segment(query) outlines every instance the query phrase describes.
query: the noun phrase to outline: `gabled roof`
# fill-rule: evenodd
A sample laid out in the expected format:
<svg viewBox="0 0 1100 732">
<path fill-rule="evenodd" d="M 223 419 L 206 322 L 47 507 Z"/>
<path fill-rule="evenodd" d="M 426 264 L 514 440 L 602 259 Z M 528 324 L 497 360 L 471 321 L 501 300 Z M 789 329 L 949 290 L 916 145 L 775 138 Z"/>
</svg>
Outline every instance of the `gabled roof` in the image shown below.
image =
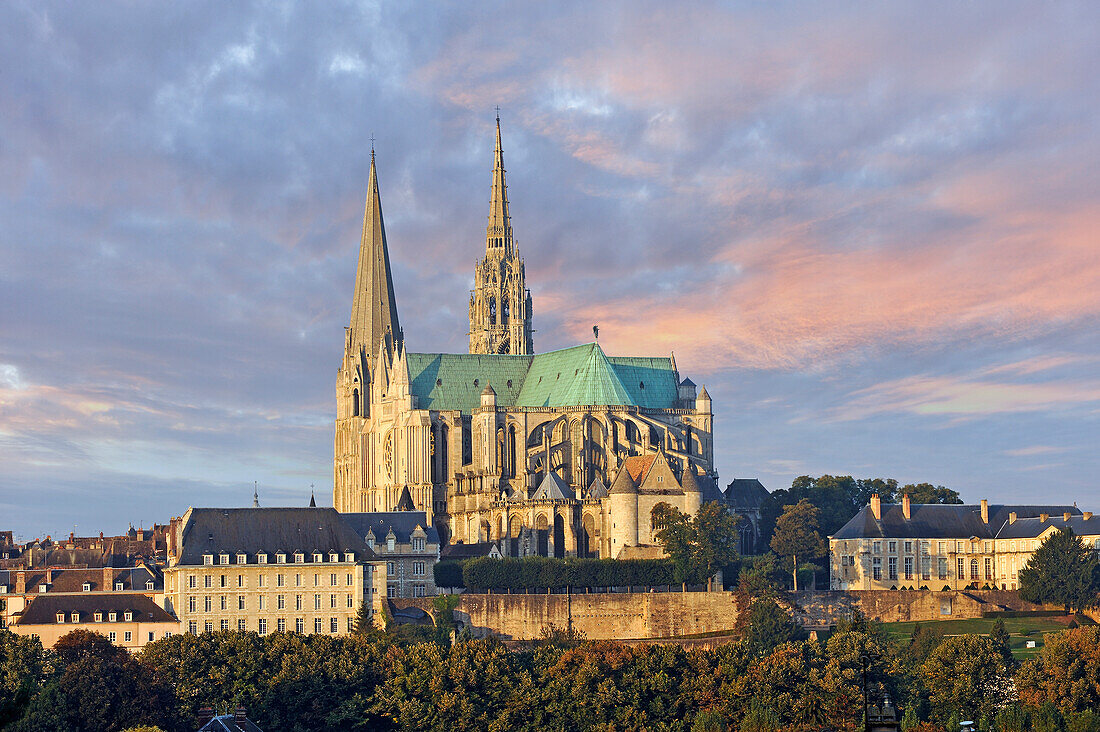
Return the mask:
<svg viewBox="0 0 1100 732">
<path fill-rule="evenodd" d="M 496 547 L 495 543 L 485 542 L 467 544 L 463 543 L 451 544 L 441 550 L 440 559 L 460 560 L 464 559 L 486 557 L 491 555 Z"/>
<path fill-rule="evenodd" d="M 403 512 L 415 511 L 415 505 L 411 497 L 410 491 L 408 486 L 404 486 L 401 493 L 395 510 Z"/>
<path fill-rule="evenodd" d="M 915 504 L 911 505 L 911 518 L 906 521 L 901 504 L 881 504 L 882 520 L 876 520 L 869 506 L 863 508 L 830 538 L 839 539 L 870 538 L 927 538 L 931 539 L 966 538 L 992 539 L 1007 520 L 1009 512 L 1015 512 L 1021 517 L 1046 513 L 1059 516 L 1065 511 L 1080 513 L 1075 507 L 1054 506 L 1004 505 L 989 504 L 988 508 L 989 524 L 982 521 L 980 505 L 966 504 Z"/>
<path fill-rule="evenodd" d="M 733 508 L 759 509 L 770 494 L 757 478 L 750 479 L 735 479 L 729 483 L 725 492 L 725 499 Z"/>
<path fill-rule="evenodd" d="M 375 559 L 374 554 L 334 508 L 193 508 L 188 511 L 182 531 L 182 544 L 179 564 L 203 565 L 203 554 L 227 552 L 234 563 L 237 552 L 250 555 L 249 561 L 255 561 L 254 554 L 285 552 L 355 553 L 357 560 Z"/>
<path fill-rule="evenodd" d="M 625 464 L 619 470 L 609 490 L 609 495 L 618 494 L 637 494 L 638 490 L 636 482 L 631 475 Z"/>
<path fill-rule="evenodd" d="M 58 612 L 64 613 L 68 625 L 72 613 L 77 612 L 81 622 L 94 622 L 94 612 L 100 611 L 104 614 L 104 623 L 109 624 L 108 615 L 112 611 L 117 613 L 117 622 L 124 622 L 124 613 L 131 610 L 134 614 L 134 622 L 153 622 L 176 623 L 177 619 L 160 607 L 147 596 L 137 593 L 111 593 L 94 595 L 84 594 L 63 595 L 45 594 L 33 596 L 29 604 L 16 621 L 16 625 L 29 625 L 58 624 L 56 617 Z"/>
<path fill-rule="evenodd" d="M 554 472 L 549 472 L 545 476 L 537 489 L 532 496 L 530 500 L 569 500 L 569 496 L 572 492 L 569 486 Z"/>
<path fill-rule="evenodd" d="M 240 722 L 236 722 L 234 714 L 222 714 L 214 717 L 200 728 L 199 732 L 263 732 L 255 723 L 246 718 Z"/>
<path fill-rule="evenodd" d="M 529 380 L 520 396 L 521 402 L 526 401 L 532 406 L 611 405 L 628 405 L 634 402 L 600 347 L 594 343 L 549 354 L 547 358 L 537 359 L 532 369 L 532 377 L 537 375 L 539 383 Z M 556 378 L 549 379 L 553 371 Z M 544 374 L 547 380 L 542 384 Z M 541 384 L 545 388 L 535 388 Z"/>
<path fill-rule="evenodd" d="M 599 476 L 597 475 L 585 493 L 584 498 L 590 500 L 596 500 L 608 497 L 608 490 Z"/>
<path fill-rule="evenodd" d="M 656 457 L 655 453 L 650 455 L 636 456 L 629 457 L 625 459 L 622 467 L 629 473 L 632 480 L 636 483 L 641 483 L 647 477 Z"/>
<path fill-rule="evenodd" d="M 348 513 L 340 514 L 345 521 L 364 541 L 369 531 L 377 541 L 384 541 L 389 532 L 393 531 L 397 543 L 405 544 L 410 543 L 413 532 L 419 527 L 425 532 L 427 544 L 439 544 L 439 538 L 437 529 L 428 523 L 425 511 L 400 511 L 398 512 L 380 512 Z"/>
<path fill-rule="evenodd" d="M 497 405 L 508 406 L 515 404 L 532 359 L 530 355 L 461 354 L 417 353 L 407 352 L 406 357 L 409 372 L 410 392 L 417 397 L 417 408 L 441 411 L 456 410 L 468 413 L 480 407 L 480 396 L 485 386 L 491 384 L 497 395 Z"/>
</svg>

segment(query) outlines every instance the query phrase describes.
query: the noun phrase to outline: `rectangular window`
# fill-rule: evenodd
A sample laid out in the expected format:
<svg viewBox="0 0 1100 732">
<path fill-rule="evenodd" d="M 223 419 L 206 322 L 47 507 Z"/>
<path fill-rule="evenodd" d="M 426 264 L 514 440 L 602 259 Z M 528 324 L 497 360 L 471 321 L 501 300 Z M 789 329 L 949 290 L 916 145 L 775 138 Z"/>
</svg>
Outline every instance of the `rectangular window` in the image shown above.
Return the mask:
<svg viewBox="0 0 1100 732">
<path fill-rule="evenodd" d="M 197 621 L 188 621 L 188 632 L 193 635 L 197 634 Z M 112 634 L 113 636 L 113 631 Z"/>
<path fill-rule="evenodd" d="M 204 612 L 210 613 L 212 609 L 212 598 L 209 596 L 204 596 Z"/>
<path fill-rule="evenodd" d="M 938 554 L 942 555 L 946 553 L 946 542 L 942 541 L 938 541 Z"/>
<path fill-rule="evenodd" d="M 262 611 L 266 609 L 265 596 L 263 595 L 258 595 L 258 609 Z"/>
<path fill-rule="evenodd" d="M 889 553 L 897 553 L 897 541 L 889 541 L 888 545 L 888 549 Z"/>
<path fill-rule="evenodd" d="M 209 554 L 203 554 L 203 565 L 213 565 L 213 555 Z"/>
<path fill-rule="evenodd" d="M 903 563 L 904 578 L 907 580 L 911 580 L 913 577 L 913 558 L 910 556 L 905 556 Z"/>
<path fill-rule="evenodd" d="M 346 619 L 347 623 L 347 632 L 352 633 L 354 630 L 354 620 L 351 616 Z"/>
<path fill-rule="evenodd" d="M 313 585 L 316 587 L 320 585 L 320 583 L 319 579 L 320 575 L 316 573 L 314 575 L 314 580 Z"/>
<path fill-rule="evenodd" d="M 265 635 L 267 632 L 267 618 L 260 618 L 258 621 L 258 631 L 260 635 Z"/>
<path fill-rule="evenodd" d="M 395 584 L 390 584 L 387 588 L 387 597 L 392 598 L 397 598 L 397 588 Z"/>
<path fill-rule="evenodd" d="M 299 574 L 295 573 L 295 586 L 298 587 L 302 586 L 302 581 L 301 574 Z"/>
<path fill-rule="evenodd" d="M 242 553 L 237 555 L 237 564 L 242 565 L 247 564 L 247 555 Z"/>
<path fill-rule="evenodd" d="M 111 643 L 115 643 L 117 640 L 117 635 L 115 631 L 110 631 L 108 635 L 108 638 Z"/>
<path fill-rule="evenodd" d="M 188 598 L 188 613 L 196 613 L 196 599 L 193 595 Z"/>
<path fill-rule="evenodd" d="M 221 594 L 220 599 L 220 610 L 224 611 L 227 610 L 227 596 Z"/>
<path fill-rule="evenodd" d="M 337 595 L 333 594 L 331 595 L 330 596 L 330 608 L 336 608 L 337 606 Z"/>
<path fill-rule="evenodd" d="M 414 591 L 413 593 L 414 597 L 425 597 L 425 586 L 420 584 L 416 584 L 418 585 L 414 585 Z"/>
<path fill-rule="evenodd" d="M 387 564 L 387 573 L 391 576 L 395 574 L 395 563 L 390 560 Z"/>
<path fill-rule="evenodd" d="M 277 596 L 277 609 L 281 610 L 285 609 L 285 596 L 281 594 Z"/>
<path fill-rule="evenodd" d="M 238 631 L 243 632 L 247 630 L 246 619 L 242 618 L 238 620 Z"/>
<path fill-rule="evenodd" d="M 881 541 L 874 541 L 872 545 L 872 552 L 876 554 L 881 553 L 881 548 L 882 546 Z"/>
<path fill-rule="evenodd" d="M 244 576 L 239 574 L 237 578 L 237 587 L 239 588 L 243 588 L 244 586 Z"/>
<path fill-rule="evenodd" d="M 303 596 L 299 594 L 295 596 L 295 610 L 302 610 L 303 603 L 302 600 Z"/>
<path fill-rule="evenodd" d="M 412 564 L 412 574 L 415 576 L 424 576 L 425 572 L 425 561 L 414 561 Z"/>
<path fill-rule="evenodd" d="M 258 575 L 258 588 L 264 588 L 265 586 L 265 575 L 261 573 L 261 574 Z"/>
<path fill-rule="evenodd" d="M 966 574 L 965 567 L 965 559 L 961 557 L 957 559 L 957 578 L 961 580 L 965 579 Z"/>
<path fill-rule="evenodd" d="M 192 589 L 196 587 L 196 576 L 192 574 L 187 575 L 187 586 Z"/>
<path fill-rule="evenodd" d="M 333 573 L 331 574 L 330 575 L 330 586 L 337 586 L 337 574 Z"/>
<path fill-rule="evenodd" d="M 277 632 L 286 632 L 286 618 L 277 618 Z"/>
<path fill-rule="evenodd" d="M 992 559 L 987 557 L 984 561 L 984 567 L 985 579 L 989 580 L 993 578 L 993 574 Z"/>
<path fill-rule="evenodd" d="M 921 558 L 921 568 L 922 580 L 930 580 L 930 574 L 931 558 L 927 555 L 923 555 Z"/>
<path fill-rule="evenodd" d="M 205 575 L 203 578 L 203 584 L 204 588 L 208 588 L 212 587 L 212 575 Z"/>
<path fill-rule="evenodd" d="M 318 610 L 322 608 L 322 596 L 319 594 L 315 594 L 314 599 L 314 610 Z"/>
<path fill-rule="evenodd" d="M 948 561 L 946 557 L 938 557 L 938 579 L 943 580 L 948 579 Z"/>
<path fill-rule="evenodd" d="M 425 539 L 420 537 L 414 537 L 412 541 L 412 545 L 413 551 L 420 552 L 424 551 L 425 547 Z"/>
<path fill-rule="evenodd" d="M 314 618 L 314 633 L 318 633 L 318 634 L 323 632 L 323 622 L 321 618 Z"/>
<path fill-rule="evenodd" d="M 132 642 L 132 631 L 125 631 L 124 634 L 124 642 L 128 642 L 126 643 Z"/>
<path fill-rule="evenodd" d="M 220 584 L 219 586 L 223 588 L 227 587 L 227 577 L 225 574 L 221 574 L 223 575 L 220 575 Z"/>
<path fill-rule="evenodd" d="M 148 640 L 149 642 L 153 642 L 155 638 L 155 633 L 151 631 L 149 632 L 148 633 Z"/>
<path fill-rule="evenodd" d="M 304 633 L 304 629 L 305 625 L 304 623 L 304 619 L 299 617 L 295 619 L 295 632 L 300 634 Z"/>
<path fill-rule="evenodd" d="M 220 630 L 224 631 L 228 631 L 230 628 L 230 622 L 228 618 L 224 618 L 220 620 Z"/>
<path fill-rule="evenodd" d="M 889 564 L 888 563 L 889 579 L 892 580 L 897 580 L 897 557 L 890 556 L 888 560 Z"/>
<path fill-rule="evenodd" d="M 238 595 L 238 610 L 246 610 L 245 599 L 245 595 Z"/>
<path fill-rule="evenodd" d="M 353 608 L 354 606 L 353 595 L 349 594 L 346 599 L 348 609 L 349 608 Z"/>
<path fill-rule="evenodd" d="M 882 561 L 880 557 L 874 557 L 872 561 L 872 576 L 874 580 L 881 580 L 882 576 Z"/>
<path fill-rule="evenodd" d="M 213 626 L 212 621 L 208 620 L 204 622 L 204 632 L 209 633 L 213 631 Z"/>
<path fill-rule="evenodd" d="M 280 574 L 276 574 L 276 587 L 280 587 L 284 586 L 284 575 Z"/>
<path fill-rule="evenodd" d="M 339 632 L 338 618 L 332 617 L 330 620 L 330 632 L 334 634 Z"/>
<path fill-rule="evenodd" d="M 353 585 L 353 574 L 349 572 L 346 576 L 346 585 L 349 586 L 349 587 Z"/>
</svg>

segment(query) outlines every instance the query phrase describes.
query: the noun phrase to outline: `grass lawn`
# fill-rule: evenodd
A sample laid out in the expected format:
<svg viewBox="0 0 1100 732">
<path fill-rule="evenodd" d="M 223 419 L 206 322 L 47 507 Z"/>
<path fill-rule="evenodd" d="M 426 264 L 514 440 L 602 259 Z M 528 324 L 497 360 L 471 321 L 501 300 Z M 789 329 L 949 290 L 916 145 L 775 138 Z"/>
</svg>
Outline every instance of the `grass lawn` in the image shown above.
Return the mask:
<svg viewBox="0 0 1100 732">
<path fill-rule="evenodd" d="M 1010 637 L 1010 647 L 1018 661 L 1037 656 L 1043 647 L 1043 636 L 1047 633 L 1065 630 L 1069 621 L 1069 617 L 1026 617 L 1024 618 L 1005 618 L 1004 623 Z M 931 621 L 919 623 L 924 628 L 930 629 L 942 635 L 988 634 L 997 618 L 978 618 L 966 620 L 951 620 Z M 888 632 L 897 639 L 909 638 L 918 623 L 911 622 L 884 623 Z M 1036 648 L 1026 648 L 1026 643 L 1029 639 L 1036 642 Z"/>
</svg>

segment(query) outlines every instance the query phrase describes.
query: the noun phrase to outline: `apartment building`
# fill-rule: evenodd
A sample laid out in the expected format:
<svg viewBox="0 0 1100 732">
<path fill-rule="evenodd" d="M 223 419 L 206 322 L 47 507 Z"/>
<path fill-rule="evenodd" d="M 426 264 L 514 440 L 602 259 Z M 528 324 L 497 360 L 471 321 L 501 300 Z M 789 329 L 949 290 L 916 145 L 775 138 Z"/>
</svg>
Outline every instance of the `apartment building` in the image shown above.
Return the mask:
<svg viewBox="0 0 1100 732">
<path fill-rule="evenodd" d="M 432 596 L 438 593 L 434 580 L 434 566 L 440 556 L 440 542 L 437 529 L 428 522 L 426 511 L 398 511 L 393 512 L 343 513 L 342 517 L 385 564 L 385 590 L 387 598 L 399 598 Z"/>
<path fill-rule="evenodd" d="M 169 533 L 168 564 L 165 574 L 167 609 L 179 617 L 182 632 L 196 633 L 223 630 L 341 634 L 352 631 L 361 602 L 366 602 L 373 612 L 380 610 L 383 595 L 376 590 L 384 581 L 386 566 L 333 508 L 191 508 L 183 517 L 173 519 Z"/>
</svg>

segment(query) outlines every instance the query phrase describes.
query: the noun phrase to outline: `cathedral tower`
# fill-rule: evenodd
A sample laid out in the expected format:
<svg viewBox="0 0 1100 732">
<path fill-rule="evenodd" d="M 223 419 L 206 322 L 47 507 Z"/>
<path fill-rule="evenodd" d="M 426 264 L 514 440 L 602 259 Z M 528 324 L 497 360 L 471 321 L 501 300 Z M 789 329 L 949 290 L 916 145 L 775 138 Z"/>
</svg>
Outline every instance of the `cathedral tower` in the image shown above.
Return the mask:
<svg viewBox="0 0 1100 732">
<path fill-rule="evenodd" d="M 498 115 L 490 207 L 486 235 L 486 255 L 476 264 L 474 287 L 471 293 L 469 309 L 470 330 L 469 353 L 474 354 L 533 354 L 531 315 L 532 311 L 531 296 L 525 285 L 524 264 L 515 247 L 509 211 L 501 142 L 500 121 Z"/>
<path fill-rule="evenodd" d="M 403 337 L 399 322 L 390 268 L 374 158 L 372 150 L 367 194 L 351 318 L 345 333 L 345 349 L 336 384 L 337 402 L 334 449 L 334 506 L 341 511 L 365 510 L 357 505 L 363 484 L 363 434 L 370 417 L 369 387 L 379 369 L 378 359 L 389 357 L 401 347 Z"/>
</svg>

